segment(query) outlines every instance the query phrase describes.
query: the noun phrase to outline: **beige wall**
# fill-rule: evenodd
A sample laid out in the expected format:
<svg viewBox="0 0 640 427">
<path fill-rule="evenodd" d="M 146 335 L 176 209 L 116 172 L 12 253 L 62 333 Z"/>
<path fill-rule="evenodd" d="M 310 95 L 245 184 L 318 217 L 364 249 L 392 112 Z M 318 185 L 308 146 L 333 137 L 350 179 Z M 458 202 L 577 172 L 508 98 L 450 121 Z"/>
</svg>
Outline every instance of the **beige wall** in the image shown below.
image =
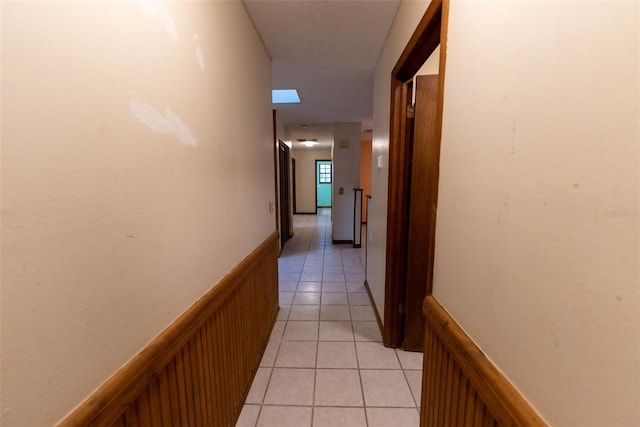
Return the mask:
<svg viewBox="0 0 640 427">
<path fill-rule="evenodd" d="M 315 188 L 315 160 L 331 160 L 331 149 L 294 149 L 293 156 L 296 162 L 296 208 L 298 213 L 313 213 L 316 211 Z"/>
<path fill-rule="evenodd" d="M 639 2 L 452 2 L 450 12 L 436 244 L 434 295 L 551 425 L 598 426 L 640 426 L 640 312 L 638 259 L 639 205 L 639 10 Z"/>
<path fill-rule="evenodd" d="M 581 426 L 640 425 L 640 346 L 640 310 L 638 258 L 639 160 L 639 3 L 630 2 L 451 2 L 448 46 L 436 243 L 434 295 L 551 425 Z M 406 11 L 418 3 L 403 2 L 376 72 L 374 157 L 388 152 L 389 73 L 410 33 L 416 25 Z M 369 244 L 369 279 L 377 303 L 383 302 L 387 161 L 382 169 L 373 168 L 373 205 L 368 218 L 374 241 Z"/>
<path fill-rule="evenodd" d="M 2 4 L 2 407 L 2 426 L 51 426 L 184 311 L 273 231 L 276 223 L 268 205 L 274 199 L 270 60 L 240 2 L 7 2 Z"/>
</svg>

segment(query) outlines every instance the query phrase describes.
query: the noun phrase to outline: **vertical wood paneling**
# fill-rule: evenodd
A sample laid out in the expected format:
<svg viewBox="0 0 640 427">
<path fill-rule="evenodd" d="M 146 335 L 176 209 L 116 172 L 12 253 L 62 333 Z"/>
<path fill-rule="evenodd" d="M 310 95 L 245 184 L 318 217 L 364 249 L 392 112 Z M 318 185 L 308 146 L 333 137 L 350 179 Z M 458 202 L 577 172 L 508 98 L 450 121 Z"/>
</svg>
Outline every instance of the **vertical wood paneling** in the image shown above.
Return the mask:
<svg viewBox="0 0 640 427">
<path fill-rule="evenodd" d="M 437 364 L 437 358 L 440 352 L 440 345 L 439 341 L 433 335 L 431 338 L 431 348 L 433 349 L 433 353 L 431 354 L 429 359 L 430 363 L 429 372 L 430 376 L 429 383 L 429 407 L 428 411 L 430 414 L 431 425 L 435 425 L 437 422 L 435 406 L 437 402 L 436 401 L 436 390 L 438 382 L 436 380 L 437 376 L 436 372 Z"/>
<path fill-rule="evenodd" d="M 453 407 L 457 406 L 460 398 L 460 373 L 454 358 L 451 358 L 452 372 L 450 383 L 450 396 L 447 402 L 447 408 Z M 447 419 L 450 425 L 456 425 L 458 422 L 457 413 L 449 411 L 446 411 L 447 415 Z"/>
<path fill-rule="evenodd" d="M 486 407 L 484 403 L 481 399 L 479 395 L 476 394 L 476 398 L 474 410 L 473 421 L 473 425 L 477 426 L 481 426 L 484 418 L 484 412 L 486 409 Z"/>
<path fill-rule="evenodd" d="M 148 425 L 152 425 L 152 420 L 150 410 L 149 399 L 149 395 L 146 389 L 140 396 L 135 403 L 136 410 L 137 414 L 137 421 L 139 425 L 144 426 Z"/>
<path fill-rule="evenodd" d="M 191 421 L 189 418 L 188 401 L 188 393 L 185 382 L 183 354 L 181 350 L 176 356 L 175 363 L 176 361 L 175 373 L 177 384 L 178 385 L 177 392 L 179 399 L 179 411 L 182 415 L 182 420 L 189 426 Z"/>
<path fill-rule="evenodd" d="M 450 413 L 445 409 L 451 406 L 452 396 L 454 363 L 452 357 L 447 357 L 446 375 L 445 379 L 444 394 L 444 409 L 443 418 L 445 425 L 451 425 Z"/>
<path fill-rule="evenodd" d="M 202 343 L 203 373 L 202 377 L 204 384 L 206 396 L 205 397 L 205 401 L 207 409 L 207 417 L 210 423 L 214 423 L 214 408 L 212 394 L 212 384 L 213 384 L 209 361 L 211 356 L 209 350 L 207 339 L 206 327 L 208 326 L 206 321 L 200 332 L 201 334 Z"/>
<path fill-rule="evenodd" d="M 166 371 L 167 376 L 168 386 L 167 392 L 170 406 L 171 410 L 171 415 L 170 419 L 172 425 L 182 425 L 182 420 L 180 410 L 180 405 L 178 393 L 178 385 L 176 375 L 176 367 L 175 362 L 176 361 L 172 360 L 169 365 L 170 369 Z"/>
<path fill-rule="evenodd" d="M 196 416 L 196 407 L 198 402 L 195 398 L 193 383 L 191 352 L 189 350 L 189 343 L 181 350 L 183 363 L 182 367 L 183 371 L 178 373 L 184 376 L 184 390 L 186 399 L 185 400 L 186 408 L 190 421 L 191 425 L 198 425 L 199 421 Z"/>
<path fill-rule="evenodd" d="M 170 380 L 170 376 L 172 372 L 172 368 L 169 364 L 168 368 L 160 372 L 158 379 L 159 381 L 160 401 L 163 423 L 169 422 L 175 425 L 178 421 L 173 416 L 174 406 L 171 401 L 172 387 Z"/>
<path fill-rule="evenodd" d="M 442 347 L 442 343 L 438 341 L 436 345 L 437 352 L 434 356 L 434 378 L 440 379 L 440 381 L 434 381 L 433 394 L 433 404 L 434 420 L 440 420 L 439 407 L 441 403 L 440 394 L 439 390 L 441 382 L 441 364 L 442 358 L 444 354 Z"/>
<path fill-rule="evenodd" d="M 274 234 L 242 262 L 216 286 L 110 379 L 66 418 L 60 422 L 59 426 L 139 426 L 143 427 L 206 426 L 233 426 L 238 417 L 265 348 L 278 311 L 277 275 L 278 233 Z"/>
<path fill-rule="evenodd" d="M 197 364 L 197 382 L 199 390 L 199 399 L 201 410 L 201 414 L 203 425 L 210 425 L 209 409 L 207 403 L 207 392 L 205 382 L 204 383 L 205 377 L 202 347 L 202 333 L 201 335 L 202 327 L 196 333 L 197 338 L 195 341 L 194 350 L 196 354 Z"/>
<path fill-rule="evenodd" d="M 427 296 L 424 304 L 425 326 L 421 426 L 483 426 L 492 427 L 502 425 L 544 426 L 544 422 L 491 363 L 480 350 L 435 300 L 432 296 Z"/>
<path fill-rule="evenodd" d="M 214 371 L 214 380 L 212 384 L 213 387 L 214 399 L 216 410 L 215 418 L 217 424 L 221 423 L 224 418 L 224 415 L 222 409 L 224 406 L 224 397 L 220 390 L 224 380 L 222 374 L 215 375 L 215 366 L 223 366 L 220 353 L 217 349 L 219 346 L 220 337 L 218 331 L 218 326 L 220 322 L 220 314 L 218 311 L 214 316 L 209 324 L 209 331 L 210 347 L 212 354 L 212 368 Z"/>
<path fill-rule="evenodd" d="M 451 412 L 454 413 L 459 421 L 459 425 L 463 425 L 465 418 L 465 411 L 467 403 L 468 393 L 468 381 L 460 374 L 460 383 L 459 404 L 456 406 L 451 408 Z"/>
<path fill-rule="evenodd" d="M 113 425 L 113 427 L 126 427 L 125 418 L 124 420 L 124 415 L 122 416 L 116 420 L 116 421 Z"/>
</svg>

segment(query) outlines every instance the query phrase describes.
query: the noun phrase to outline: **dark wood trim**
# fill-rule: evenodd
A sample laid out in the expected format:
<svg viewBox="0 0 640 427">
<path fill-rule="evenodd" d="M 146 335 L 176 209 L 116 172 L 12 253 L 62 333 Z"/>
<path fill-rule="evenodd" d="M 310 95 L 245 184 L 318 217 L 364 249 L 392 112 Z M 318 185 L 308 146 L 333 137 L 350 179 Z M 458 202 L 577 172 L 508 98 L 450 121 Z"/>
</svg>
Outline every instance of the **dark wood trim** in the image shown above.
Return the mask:
<svg viewBox="0 0 640 427">
<path fill-rule="evenodd" d="M 318 163 L 319 159 L 315 159 L 314 166 L 314 211 L 317 215 L 318 207 Z"/>
<path fill-rule="evenodd" d="M 422 310 L 425 317 L 425 350 L 421 404 L 421 426 L 468 425 L 543 426 L 547 425 L 531 406 L 494 365 L 438 302 L 433 296 L 426 296 Z"/>
<path fill-rule="evenodd" d="M 275 213 L 275 230 L 279 232 L 279 193 L 278 170 L 278 150 L 277 127 L 276 111 L 275 108 L 272 112 L 273 136 L 273 145 L 274 167 L 274 181 L 275 191 L 274 195 Z"/>
<path fill-rule="evenodd" d="M 409 170 L 406 166 L 404 160 L 408 155 L 408 146 L 406 142 L 405 127 L 399 123 L 405 120 L 404 111 L 400 106 L 407 105 L 408 95 L 406 86 L 395 78 L 392 83 L 391 116 L 389 159 L 387 228 L 385 283 L 384 333 L 383 337 L 384 345 L 390 347 L 400 347 L 402 343 L 402 325 L 403 319 L 400 307 L 403 301 L 403 288 L 405 281 L 405 273 L 406 241 L 408 222 L 406 216 L 408 208 L 408 194 Z"/>
<path fill-rule="evenodd" d="M 437 113 L 437 95 L 439 79 L 437 75 L 420 75 L 415 78 L 414 118 L 411 124 L 413 130 L 410 143 L 411 151 L 410 171 L 411 175 L 409 196 L 406 265 L 406 273 L 404 289 L 404 300 L 402 346 L 405 350 L 422 351 L 424 335 L 424 319 L 422 313 L 422 304 L 425 297 L 432 290 L 432 261 L 429 254 L 432 249 L 437 201 L 436 197 L 440 154 L 440 142 L 435 133 Z"/>
<path fill-rule="evenodd" d="M 291 172 L 292 188 L 292 196 L 293 210 L 293 214 L 297 214 L 296 189 L 296 160 L 293 156 L 291 159 L 291 164 L 292 168 Z"/>
<path fill-rule="evenodd" d="M 269 237 L 139 353 L 119 370 L 58 424 L 63 427 L 76 426 L 145 425 L 163 426 L 180 425 L 234 425 L 240 412 L 265 348 L 278 311 L 278 233 L 274 232 Z"/>
<path fill-rule="evenodd" d="M 410 80 L 420 69 L 426 60 L 441 42 L 441 27 L 443 6 L 444 0 L 432 0 L 398 60 L 392 72 L 393 78 L 403 82 Z"/>
<path fill-rule="evenodd" d="M 278 202 L 280 206 L 280 247 L 283 248 L 285 244 L 292 236 L 292 221 L 290 199 L 290 179 L 291 181 L 290 168 L 291 156 L 289 146 L 279 139 L 277 143 L 279 159 L 279 168 L 278 172 L 279 180 L 279 192 L 280 196 Z"/>
<path fill-rule="evenodd" d="M 354 205 L 353 214 L 354 218 L 353 225 L 353 236 L 354 234 L 353 243 L 353 248 L 362 248 L 362 216 L 364 199 L 363 188 L 354 188 Z M 356 221 L 358 200 L 358 194 L 360 197 L 360 221 Z M 356 236 L 359 236 L 359 239 L 356 239 Z M 360 241 L 360 243 L 356 243 L 356 241 Z"/>
<path fill-rule="evenodd" d="M 436 48 L 440 45 L 440 64 L 438 88 L 438 106 L 436 122 L 436 138 L 440 142 L 441 136 L 445 70 L 448 4 L 448 0 L 433 0 L 430 4 L 400 57 L 392 72 L 390 126 L 387 232 L 385 283 L 385 328 L 383 336 L 384 345 L 390 347 L 400 347 L 402 343 L 403 316 L 400 308 L 404 298 L 404 285 L 406 277 L 406 264 L 408 221 L 410 169 L 410 143 L 408 143 L 406 110 L 410 97 L 405 82 L 413 77 Z M 432 260 L 435 242 L 434 228 L 427 259 Z M 432 292 L 428 283 L 428 293 Z"/>
<path fill-rule="evenodd" d="M 353 240 L 340 240 L 332 239 L 332 243 L 335 244 L 353 244 Z"/>
</svg>

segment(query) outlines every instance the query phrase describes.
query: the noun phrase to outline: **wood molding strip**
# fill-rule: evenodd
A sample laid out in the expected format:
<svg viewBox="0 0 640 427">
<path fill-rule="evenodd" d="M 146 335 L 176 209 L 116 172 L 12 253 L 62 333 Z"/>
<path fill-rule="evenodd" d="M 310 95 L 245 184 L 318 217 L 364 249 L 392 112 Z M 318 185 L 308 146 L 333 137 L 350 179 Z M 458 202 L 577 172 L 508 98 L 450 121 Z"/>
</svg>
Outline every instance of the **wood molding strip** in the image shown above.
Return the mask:
<svg viewBox="0 0 640 427">
<path fill-rule="evenodd" d="M 340 240 L 332 239 L 332 244 L 353 244 L 353 240 Z"/>
<path fill-rule="evenodd" d="M 275 232 L 226 275 L 209 291 L 61 421 L 58 425 L 64 427 L 74 426 L 147 425 L 152 426 L 191 425 L 225 425 L 235 422 L 258 366 L 278 312 L 278 267 L 277 263 L 279 234 Z"/>
<path fill-rule="evenodd" d="M 425 335 L 423 389 L 421 405 L 421 426 L 464 425 L 494 425 L 543 426 L 547 425 L 529 404 L 466 334 L 456 322 L 432 296 L 426 296 L 423 305 L 423 313 L 425 317 Z"/>
</svg>

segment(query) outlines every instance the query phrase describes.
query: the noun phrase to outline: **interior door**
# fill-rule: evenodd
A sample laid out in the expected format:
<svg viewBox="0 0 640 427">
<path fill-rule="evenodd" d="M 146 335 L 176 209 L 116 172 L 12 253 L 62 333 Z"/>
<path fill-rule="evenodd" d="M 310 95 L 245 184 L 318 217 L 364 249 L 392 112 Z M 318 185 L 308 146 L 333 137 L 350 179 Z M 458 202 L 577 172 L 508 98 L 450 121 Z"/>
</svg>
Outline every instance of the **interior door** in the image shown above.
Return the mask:
<svg viewBox="0 0 640 427">
<path fill-rule="evenodd" d="M 409 214 L 404 312 L 403 347 L 407 350 L 422 351 L 424 335 L 424 319 L 422 313 L 422 304 L 426 295 L 431 293 L 433 270 L 433 243 L 434 238 L 437 201 L 437 188 L 439 169 L 439 158 L 440 144 L 436 137 L 436 124 L 438 75 L 426 75 L 416 77 L 414 116 L 411 149 L 409 203 Z"/>
<path fill-rule="evenodd" d="M 316 184 L 316 213 L 318 208 L 328 208 L 332 207 L 332 164 L 331 160 L 316 160 L 315 172 L 316 176 L 315 180 Z"/>
<path fill-rule="evenodd" d="M 290 168 L 290 151 L 288 146 L 281 141 L 278 141 L 279 167 L 279 181 L 280 231 L 281 247 L 283 247 L 286 242 L 290 237 L 291 224 L 290 223 Z"/>
</svg>

